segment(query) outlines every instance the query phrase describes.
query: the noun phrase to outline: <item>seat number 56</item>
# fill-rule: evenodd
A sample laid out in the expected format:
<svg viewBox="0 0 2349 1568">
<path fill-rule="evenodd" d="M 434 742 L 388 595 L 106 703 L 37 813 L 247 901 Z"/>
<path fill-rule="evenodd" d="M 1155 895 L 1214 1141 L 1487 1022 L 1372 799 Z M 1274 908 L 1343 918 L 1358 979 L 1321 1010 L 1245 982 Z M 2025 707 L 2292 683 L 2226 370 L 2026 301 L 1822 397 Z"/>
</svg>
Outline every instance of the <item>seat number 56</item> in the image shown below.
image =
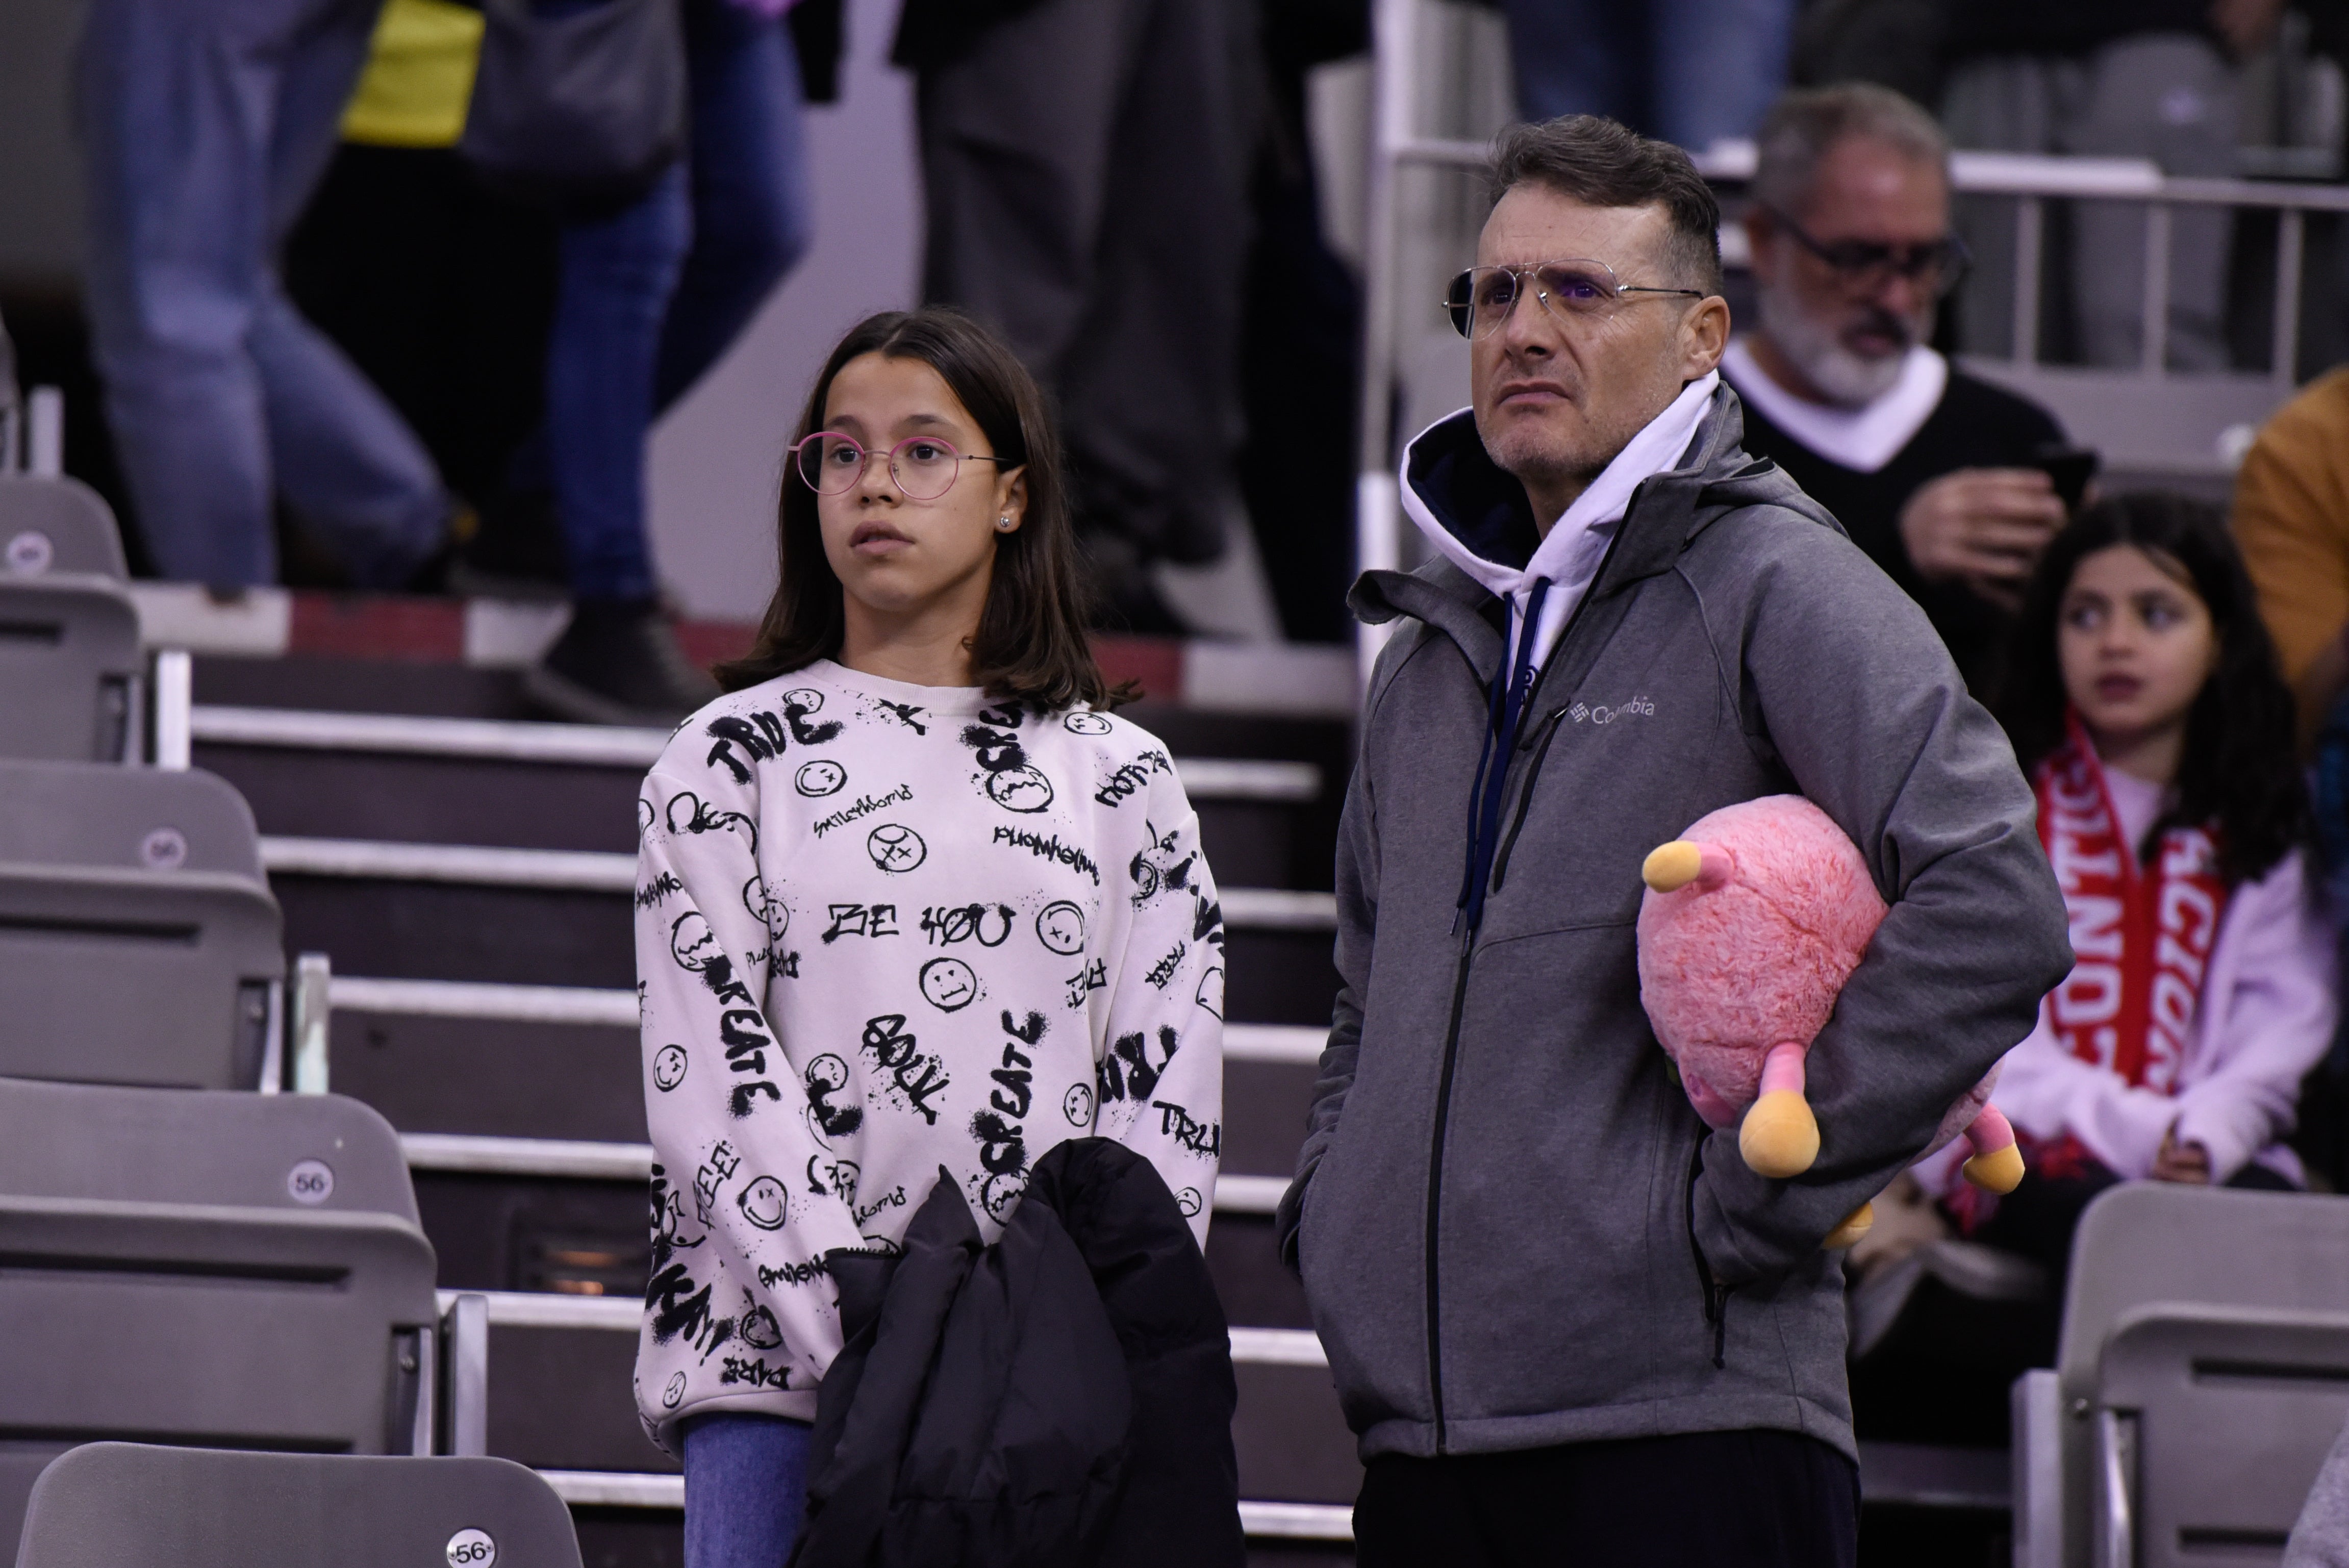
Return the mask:
<svg viewBox="0 0 2349 1568">
<path fill-rule="evenodd" d="M 457 1532 L 447 1542 L 446 1555 L 450 1568 L 492 1568 L 497 1558 L 496 1543 L 492 1536 L 480 1529 L 465 1529 Z"/>
</svg>

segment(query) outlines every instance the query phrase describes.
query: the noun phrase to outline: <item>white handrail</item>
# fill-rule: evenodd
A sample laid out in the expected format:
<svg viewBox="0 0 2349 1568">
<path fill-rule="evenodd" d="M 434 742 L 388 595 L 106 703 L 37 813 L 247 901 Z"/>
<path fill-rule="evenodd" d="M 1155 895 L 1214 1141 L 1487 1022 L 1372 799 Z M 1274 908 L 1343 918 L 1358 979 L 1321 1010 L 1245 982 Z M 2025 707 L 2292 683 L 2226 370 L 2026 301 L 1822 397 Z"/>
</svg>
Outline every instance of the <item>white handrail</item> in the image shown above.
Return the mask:
<svg viewBox="0 0 2349 1568">
<path fill-rule="evenodd" d="M 206 705 L 194 707 L 187 721 L 192 739 L 212 745 L 418 756 L 639 769 L 652 766 L 670 739 L 670 732 L 658 729 L 523 721 L 486 720 Z M 1186 792 L 1195 799 L 1310 802 L 1322 792 L 1321 770 L 1312 763 L 1278 759 L 1176 758 L 1174 763 Z"/>
<path fill-rule="evenodd" d="M 566 1505 L 577 1507 L 609 1507 L 681 1511 L 685 1503 L 682 1474 L 644 1473 L 543 1470 L 536 1472 Z M 1237 1505 L 1245 1533 L 1249 1537 L 1345 1542 L 1353 1540 L 1350 1505 L 1245 1501 Z"/>
<path fill-rule="evenodd" d="M 403 1154 L 411 1171 L 568 1180 L 638 1181 L 649 1180 L 656 1155 L 651 1144 L 444 1133 L 402 1133 L 400 1139 Z M 1217 1212 L 1270 1215 L 1288 1183 L 1286 1177 L 1225 1174 L 1218 1177 L 1213 1206 Z"/>
<path fill-rule="evenodd" d="M 461 1295 L 475 1295 L 485 1301 L 489 1324 L 494 1327 L 637 1333 L 644 1315 L 643 1304 L 632 1296 L 586 1295 L 545 1292 L 467 1292 L 442 1290 L 438 1293 L 440 1312 L 446 1313 Z M 1228 1329 L 1233 1361 L 1245 1365 L 1327 1367 L 1328 1357 L 1316 1334 L 1309 1329 L 1235 1327 Z"/>
<path fill-rule="evenodd" d="M 264 835 L 258 841 L 264 866 L 270 873 L 319 878 L 440 882 L 593 893 L 631 892 L 635 888 L 636 856 L 619 852 L 528 849 Z M 1254 888 L 1224 888 L 1217 894 L 1227 928 L 1323 931 L 1336 928 L 1335 895 L 1325 892 Z"/>
<path fill-rule="evenodd" d="M 330 979 L 329 998 L 332 1008 L 394 1016 L 424 1016 L 541 1025 L 636 1028 L 639 1022 L 638 1001 L 632 990 L 357 976 L 336 974 Z M 1315 1066 L 1327 1042 L 1327 1030 L 1316 1026 L 1228 1023 L 1224 1027 L 1223 1052 L 1226 1060 L 1287 1066 Z"/>
<path fill-rule="evenodd" d="M 1966 150 L 1952 154 L 1951 187 L 1967 195 L 2012 197 L 2016 201 L 2013 365 L 2023 368 L 2036 364 L 2044 203 L 2051 199 L 2146 202 L 2151 262 L 2147 270 L 2140 365 L 2147 380 L 2166 379 L 2168 239 L 2173 208 L 2225 207 L 2277 212 L 2278 236 L 2270 364 L 2279 402 L 2294 387 L 2306 214 L 2349 211 L 2349 184 L 2165 175 L 2157 164 L 2142 160 Z M 1364 257 L 1363 376 L 1355 523 L 1358 568 L 1388 567 L 1400 559 L 1405 530 L 1392 479 L 1397 440 L 1392 421 L 1401 363 L 1397 346 L 1405 303 L 1398 299 L 1397 175 L 1406 167 L 1474 173 L 1486 166 L 1491 148 L 1482 140 L 1419 135 L 1411 121 L 1417 72 L 1436 52 L 1420 47 L 1419 0 L 1377 0 L 1373 14 L 1374 87 Z M 1694 159 L 1706 179 L 1734 184 L 1751 180 L 1758 161 L 1751 139 L 1718 141 Z M 1365 685 L 1383 639 L 1378 629 L 1365 628 L 1357 636 L 1358 676 Z"/>
</svg>

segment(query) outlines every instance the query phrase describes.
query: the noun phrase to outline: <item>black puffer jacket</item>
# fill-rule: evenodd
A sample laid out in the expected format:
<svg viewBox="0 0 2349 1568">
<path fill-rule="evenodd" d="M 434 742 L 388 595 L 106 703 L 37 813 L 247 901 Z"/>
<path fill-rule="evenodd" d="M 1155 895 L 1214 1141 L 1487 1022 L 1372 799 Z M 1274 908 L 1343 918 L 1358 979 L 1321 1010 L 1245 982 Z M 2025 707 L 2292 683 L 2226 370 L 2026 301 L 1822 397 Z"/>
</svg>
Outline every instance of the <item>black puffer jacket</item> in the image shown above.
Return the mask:
<svg viewBox="0 0 2349 1568">
<path fill-rule="evenodd" d="M 1245 1559 L 1230 1426 L 1237 1398 L 1226 1326 L 1201 1254 L 1172 1195 L 1149 1162 L 1109 1140 L 1064 1142 L 1040 1161 L 1001 1240 L 987 1248 L 953 1180 L 938 1181 L 909 1225 L 901 1254 L 831 1253 L 846 1342 L 820 1387 L 805 1527 L 792 1568 L 1237 1568 Z"/>
</svg>

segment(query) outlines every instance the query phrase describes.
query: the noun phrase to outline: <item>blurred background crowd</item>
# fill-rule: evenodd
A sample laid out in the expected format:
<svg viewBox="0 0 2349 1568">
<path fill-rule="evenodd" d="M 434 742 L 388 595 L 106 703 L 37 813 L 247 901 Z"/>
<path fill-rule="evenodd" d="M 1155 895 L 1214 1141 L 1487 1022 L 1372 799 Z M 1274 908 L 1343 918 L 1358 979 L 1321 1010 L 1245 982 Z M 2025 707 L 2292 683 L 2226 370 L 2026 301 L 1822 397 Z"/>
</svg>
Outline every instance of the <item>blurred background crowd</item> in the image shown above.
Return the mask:
<svg viewBox="0 0 2349 1568">
<path fill-rule="evenodd" d="M 1103 632 L 1342 645 L 1374 476 L 1418 426 L 1465 401 L 1464 352 L 1436 308 L 1444 277 L 1467 263 L 1484 205 L 1460 170 L 1411 180 L 1377 126 L 1369 0 L 13 0 L 1 17 L 0 296 L 20 382 L 66 389 L 65 466 L 115 504 L 138 574 L 202 585 L 222 604 L 267 585 L 567 604 L 528 689 L 552 717 L 671 721 L 715 694 L 672 630 L 678 614 L 743 621 L 768 593 L 778 461 L 814 356 L 859 315 L 918 300 L 962 306 L 1006 337 L 1058 400 Z M 2332 0 L 1506 0 L 1495 6 L 1432 3 L 1401 97 L 1427 136 L 1473 145 L 1512 119 L 1597 112 L 1687 147 L 1721 191 L 1748 448 L 1784 465 L 1918 601 L 2033 763 L 2061 741 L 2045 715 L 2091 704 L 2054 653 L 2097 552 L 2138 546 L 2201 606 L 2210 654 L 2179 699 L 2195 712 L 2285 704 L 2289 734 L 2147 764 L 2152 794 L 2116 809 L 2141 839 L 2189 808 L 2263 852 L 2230 864 L 2234 949 L 2208 955 L 2242 1004 L 2203 1002 L 2192 1072 L 2044 1099 L 2069 1144 L 2035 1168 L 2090 1191 L 2122 1178 L 2338 1189 L 2349 1177 L 2349 1054 L 2334 1039 L 2338 976 L 2323 885 L 2349 857 L 2349 7 Z M 2003 1433 L 2005 1377 L 2050 1355 L 2069 1206 L 1983 1215 L 1920 1179 L 1856 1260 L 1862 1436 L 1904 1436 L 1892 1411 Z M 1985 1391 L 1974 1406 L 1915 1397 L 1919 1380 Z"/>
</svg>

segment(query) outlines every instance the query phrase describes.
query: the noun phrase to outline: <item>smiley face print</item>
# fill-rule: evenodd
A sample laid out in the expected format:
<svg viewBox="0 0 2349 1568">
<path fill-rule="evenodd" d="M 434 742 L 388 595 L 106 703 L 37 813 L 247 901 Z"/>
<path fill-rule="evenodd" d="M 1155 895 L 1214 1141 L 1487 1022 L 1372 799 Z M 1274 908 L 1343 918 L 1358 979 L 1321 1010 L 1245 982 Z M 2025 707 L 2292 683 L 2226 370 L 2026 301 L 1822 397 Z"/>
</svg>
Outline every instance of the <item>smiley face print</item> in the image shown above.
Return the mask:
<svg viewBox="0 0 2349 1568">
<path fill-rule="evenodd" d="M 946 1013 L 957 1012 L 968 1005 L 981 994 L 978 976 L 969 965 L 959 959 L 942 956 L 924 964 L 919 973 L 919 985 L 925 999 Z"/>
</svg>

